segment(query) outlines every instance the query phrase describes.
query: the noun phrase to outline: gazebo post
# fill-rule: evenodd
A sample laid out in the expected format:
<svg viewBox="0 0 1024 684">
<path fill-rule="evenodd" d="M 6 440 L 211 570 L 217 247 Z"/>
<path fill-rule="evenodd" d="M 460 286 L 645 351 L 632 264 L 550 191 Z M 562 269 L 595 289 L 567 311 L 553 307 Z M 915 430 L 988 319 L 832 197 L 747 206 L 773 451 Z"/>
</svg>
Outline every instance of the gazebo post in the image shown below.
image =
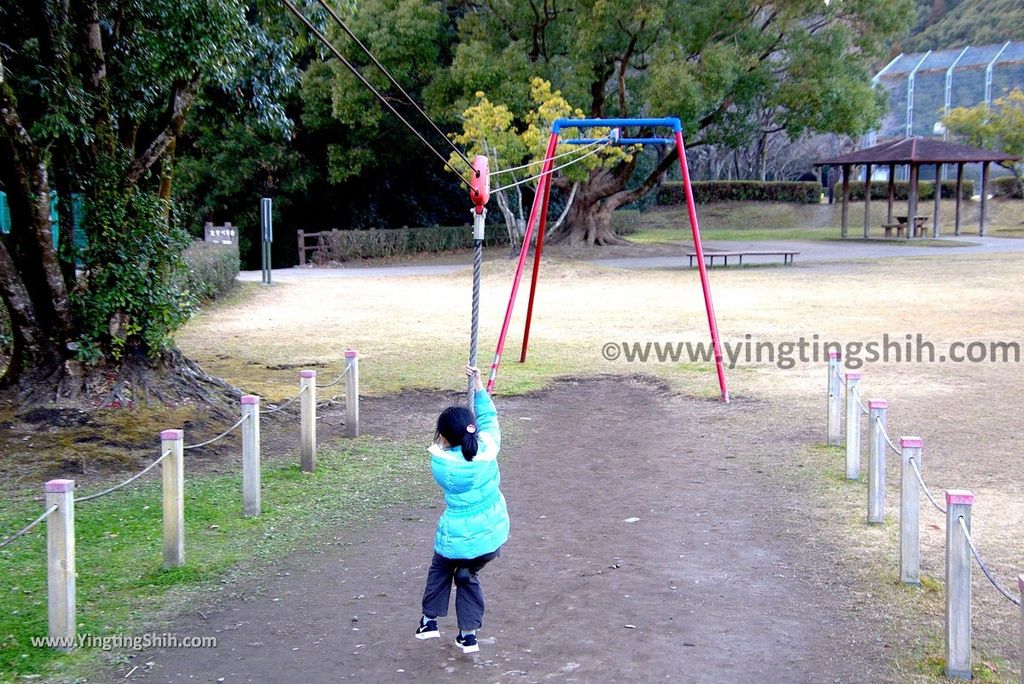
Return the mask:
<svg viewBox="0 0 1024 684">
<path fill-rule="evenodd" d="M 870 218 L 872 173 L 872 164 L 868 163 L 865 167 L 864 198 L 864 238 L 869 238 Z"/>
<path fill-rule="evenodd" d="M 940 209 L 942 185 L 941 179 L 943 164 L 937 162 L 935 173 L 936 174 L 934 186 L 935 190 L 933 225 L 932 234 L 933 238 L 938 238 L 940 234 Z"/>
<path fill-rule="evenodd" d="M 850 182 L 851 164 L 842 164 L 842 196 L 841 219 L 841 237 L 845 239 L 848 235 L 848 209 L 850 194 Z"/>
<path fill-rule="evenodd" d="M 987 211 L 988 203 L 987 199 L 990 162 L 984 161 L 982 167 L 981 209 L 980 217 L 979 236 L 986 236 Z"/>
<path fill-rule="evenodd" d="M 896 165 L 892 163 L 889 164 L 888 183 L 888 200 L 887 223 L 892 224 L 894 216 L 895 184 L 895 175 Z"/>
<path fill-rule="evenodd" d="M 919 177 L 919 165 L 912 162 L 909 165 L 908 213 L 907 234 L 909 238 L 916 237 L 916 230 L 915 230 L 918 205 Z"/>
<path fill-rule="evenodd" d="M 963 162 L 957 164 L 956 190 L 955 207 L 955 224 L 954 235 L 960 236 L 961 216 L 962 187 L 964 168 Z"/>
</svg>

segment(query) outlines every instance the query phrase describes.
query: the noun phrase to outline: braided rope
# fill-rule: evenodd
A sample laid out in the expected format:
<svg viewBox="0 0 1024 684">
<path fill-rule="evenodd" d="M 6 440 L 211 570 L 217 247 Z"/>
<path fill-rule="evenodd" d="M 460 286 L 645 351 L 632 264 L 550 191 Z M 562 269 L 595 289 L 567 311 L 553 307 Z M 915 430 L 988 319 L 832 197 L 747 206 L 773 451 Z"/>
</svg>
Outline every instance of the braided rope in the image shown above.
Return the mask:
<svg viewBox="0 0 1024 684">
<path fill-rule="evenodd" d="M 471 314 L 471 333 L 469 359 L 469 365 L 474 367 L 477 365 L 479 324 L 480 288 L 482 265 L 483 240 L 474 240 L 474 257 Z M 470 377 L 468 381 L 467 398 L 467 406 L 472 413 L 474 404 L 473 400 L 476 386 L 476 377 Z"/>
<path fill-rule="evenodd" d="M 149 471 L 171 454 L 171 450 L 167 450 L 158 458 L 137 474 L 122 482 L 98 493 L 75 499 L 75 503 L 82 503 L 99 498 L 118 490 L 136 480 Z"/>
<path fill-rule="evenodd" d="M 947 512 L 945 508 L 938 503 L 929 490 L 923 479 L 917 463 L 914 458 L 908 458 L 910 463 L 926 497 L 939 512 L 945 515 Z"/>
<path fill-rule="evenodd" d="M 263 414 L 271 414 L 282 410 L 291 404 L 298 399 L 305 391 L 307 387 L 303 386 L 296 395 L 291 398 L 279 406 L 271 409 L 261 410 L 260 413 Z"/>
<path fill-rule="evenodd" d="M 849 389 L 861 411 L 865 415 L 869 415 L 869 411 L 860 400 L 859 391 L 855 386 Z"/>
<path fill-rule="evenodd" d="M 182 448 L 185 450 L 189 450 L 199 448 L 213 443 L 227 436 L 231 432 L 245 421 L 249 416 L 244 414 L 241 418 L 219 435 L 213 438 L 197 444 L 185 446 Z"/>
<path fill-rule="evenodd" d="M 834 373 L 839 380 L 842 386 L 846 386 L 847 382 L 839 368 L 838 365 L 834 367 Z"/>
<path fill-rule="evenodd" d="M 338 384 L 347 374 L 350 370 L 350 366 L 346 366 L 344 370 L 336 379 L 329 383 L 316 385 L 317 388 L 328 388 Z"/>
<path fill-rule="evenodd" d="M 26 534 L 50 515 L 59 508 L 59 505 L 54 504 L 38 517 L 13 535 L 2 542 L 0 542 L 0 548 L 3 548 L 17 539 Z"/>
<path fill-rule="evenodd" d="M 1020 598 L 1014 596 L 1001 585 L 994 577 L 979 553 L 976 547 L 972 537 L 967 527 L 963 516 L 959 516 L 958 521 L 964 533 L 970 547 L 973 555 L 985 575 L 992 585 L 1006 598 L 1015 605 L 1020 606 Z"/>
<path fill-rule="evenodd" d="M 881 433 L 891 449 L 897 454 L 902 454 L 902 449 L 896 446 L 887 433 L 885 425 L 880 417 L 876 417 L 876 423 L 878 426 Z"/>
</svg>

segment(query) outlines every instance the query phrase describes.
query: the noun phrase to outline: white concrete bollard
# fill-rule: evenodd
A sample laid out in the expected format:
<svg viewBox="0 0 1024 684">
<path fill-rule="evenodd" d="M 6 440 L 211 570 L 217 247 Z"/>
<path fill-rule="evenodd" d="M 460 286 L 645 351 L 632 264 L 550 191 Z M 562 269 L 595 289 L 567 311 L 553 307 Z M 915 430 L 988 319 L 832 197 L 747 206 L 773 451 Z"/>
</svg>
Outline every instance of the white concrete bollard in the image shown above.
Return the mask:
<svg viewBox="0 0 1024 684">
<path fill-rule="evenodd" d="M 45 505 L 47 509 L 57 504 L 57 509 L 47 517 L 47 580 L 48 602 L 48 637 L 62 639 L 66 645 L 57 647 L 60 651 L 71 652 L 76 634 L 76 579 L 74 513 L 74 480 L 54 479 L 44 483 Z"/>
<path fill-rule="evenodd" d="M 869 400 L 868 404 L 869 414 L 869 441 L 868 482 L 868 508 L 867 519 L 869 524 L 881 524 L 885 522 L 885 469 L 887 444 L 883 430 L 886 424 L 888 404 L 886 400 Z"/>
<path fill-rule="evenodd" d="M 922 461 L 923 440 L 919 437 L 909 436 L 900 438 L 901 454 L 900 516 L 900 578 L 903 583 L 920 585 L 920 501 L 921 495 L 920 486 L 910 462 L 912 458 L 920 470 L 923 468 Z"/>
<path fill-rule="evenodd" d="M 840 353 L 836 351 L 829 352 L 827 392 L 827 445 L 840 445 L 841 425 L 841 381 L 840 374 L 841 370 Z"/>
<path fill-rule="evenodd" d="M 161 454 L 170 450 L 170 454 L 162 461 L 162 499 L 163 521 L 163 561 L 165 567 L 181 566 L 184 562 L 184 542 L 183 483 L 184 479 L 183 468 L 183 431 L 179 429 L 169 429 L 161 432 Z"/>
<path fill-rule="evenodd" d="M 261 464 L 260 427 L 260 397 L 253 395 L 246 395 L 241 397 L 241 406 L 242 414 L 245 418 L 241 426 L 242 438 L 243 516 L 248 517 L 258 517 L 261 512 Z"/>
<path fill-rule="evenodd" d="M 975 496 L 968 490 L 946 490 L 946 585 L 945 638 L 946 676 L 951 679 L 968 679 L 972 678 L 971 631 L 971 586 L 972 554 L 968 540 L 958 521 L 962 517 L 969 533 L 971 526 L 971 511 Z"/>
<path fill-rule="evenodd" d="M 345 432 L 347 437 L 357 437 L 359 433 L 359 357 L 357 351 L 352 349 L 345 351 L 346 367 L 346 413 Z"/>
<path fill-rule="evenodd" d="M 861 411 L 858 401 L 858 396 L 861 373 L 846 373 L 846 480 L 858 480 L 860 476 L 861 420 Z"/>
<path fill-rule="evenodd" d="M 301 411 L 300 421 L 301 425 L 300 444 L 300 466 L 302 472 L 313 472 L 315 468 L 316 452 L 316 370 L 301 370 L 300 375 L 300 387 L 302 394 L 300 399 Z"/>
</svg>

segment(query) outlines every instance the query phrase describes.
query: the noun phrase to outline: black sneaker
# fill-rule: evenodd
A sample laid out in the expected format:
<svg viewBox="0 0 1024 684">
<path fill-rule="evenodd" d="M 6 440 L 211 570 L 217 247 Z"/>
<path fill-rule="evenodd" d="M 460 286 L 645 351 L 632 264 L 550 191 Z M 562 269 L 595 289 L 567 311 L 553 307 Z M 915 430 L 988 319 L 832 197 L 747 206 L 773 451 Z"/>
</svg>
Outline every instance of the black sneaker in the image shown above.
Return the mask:
<svg viewBox="0 0 1024 684">
<path fill-rule="evenodd" d="M 457 644 L 461 647 L 464 654 L 474 653 L 479 652 L 479 647 L 476 636 L 475 634 L 465 634 L 460 633 L 456 638 Z"/>
<path fill-rule="evenodd" d="M 415 635 L 417 639 L 425 640 L 426 639 L 439 638 L 440 634 L 436 620 L 433 619 L 423 620 L 422 617 Z"/>
</svg>

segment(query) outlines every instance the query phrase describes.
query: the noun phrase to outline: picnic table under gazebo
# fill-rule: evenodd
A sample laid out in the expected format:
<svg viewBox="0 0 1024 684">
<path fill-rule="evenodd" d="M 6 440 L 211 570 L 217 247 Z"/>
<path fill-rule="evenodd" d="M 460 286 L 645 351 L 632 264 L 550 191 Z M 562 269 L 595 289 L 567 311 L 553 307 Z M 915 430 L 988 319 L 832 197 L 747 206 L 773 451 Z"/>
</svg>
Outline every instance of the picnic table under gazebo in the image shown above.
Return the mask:
<svg viewBox="0 0 1024 684">
<path fill-rule="evenodd" d="M 872 172 L 873 166 L 888 166 L 888 209 L 886 223 L 882 225 L 888 238 L 895 228 L 896 236 L 919 237 L 926 233 L 928 217 L 918 211 L 920 169 L 922 165 L 935 165 L 936 177 L 931 237 L 940 237 L 941 179 L 943 164 L 957 165 L 955 200 L 955 235 L 960 235 L 964 166 L 968 163 L 982 163 L 981 186 L 981 207 L 979 223 L 979 235 L 984 236 L 986 231 L 989 172 L 991 163 L 1019 161 L 1018 157 L 998 151 L 945 142 L 939 139 L 916 137 L 885 143 L 817 162 L 816 166 L 838 166 L 842 168 L 841 236 L 848 237 L 850 178 L 853 166 L 865 166 L 864 200 L 865 204 L 864 237 L 869 237 Z M 908 211 L 906 216 L 894 216 L 895 184 L 895 170 L 897 165 L 909 167 Z"/>
</svg>

